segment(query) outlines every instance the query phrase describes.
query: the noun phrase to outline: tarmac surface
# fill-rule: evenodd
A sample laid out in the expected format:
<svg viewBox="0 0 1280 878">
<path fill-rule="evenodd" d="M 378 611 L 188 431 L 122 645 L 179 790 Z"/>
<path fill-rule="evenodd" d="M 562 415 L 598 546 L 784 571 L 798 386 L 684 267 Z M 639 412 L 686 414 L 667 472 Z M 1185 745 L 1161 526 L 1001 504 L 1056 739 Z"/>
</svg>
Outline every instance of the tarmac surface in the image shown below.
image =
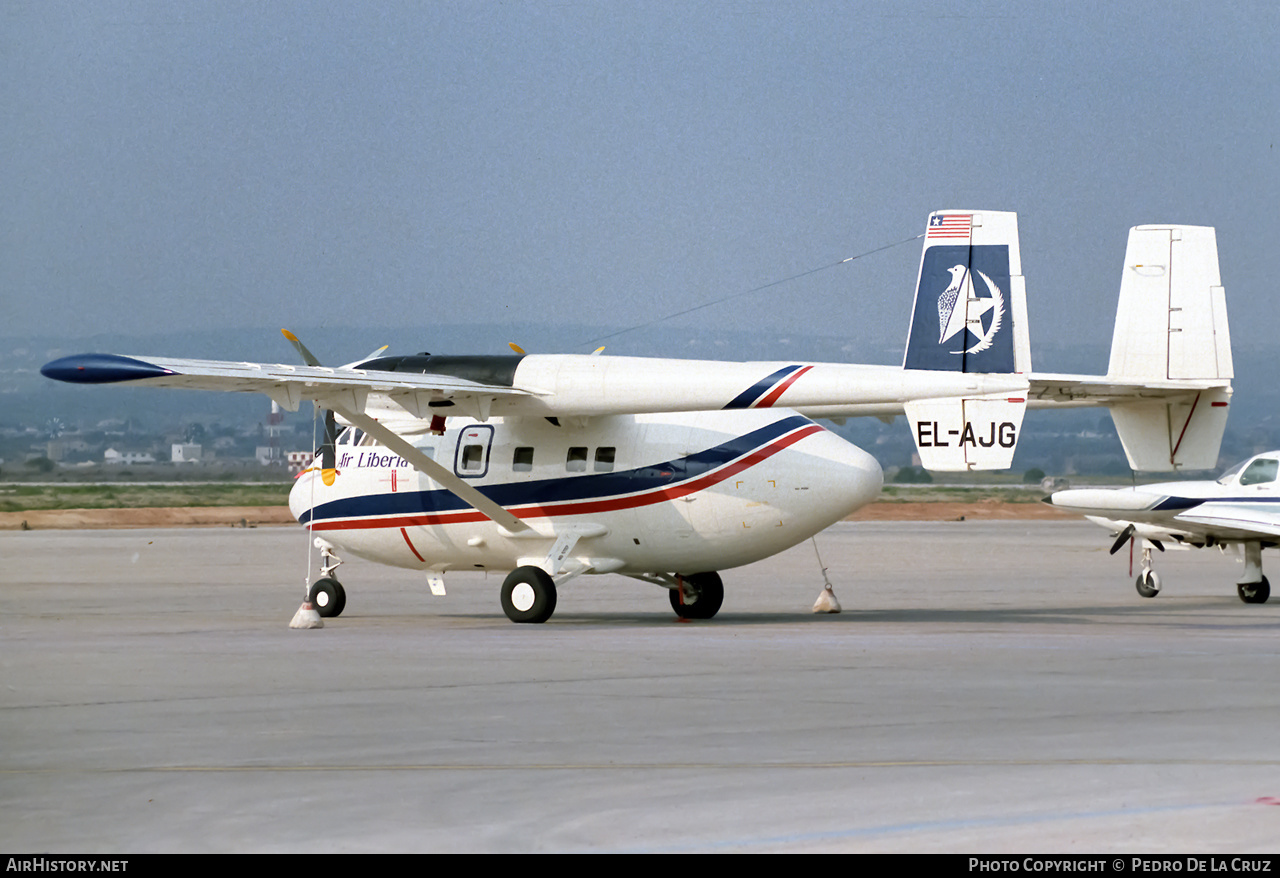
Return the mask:
<svg viewBox="0 0 1280 878">
<path fill-rule="evenodd" d="M 1107 533 L 1084 522 L 841 523 L 817 538 L 844 613 L 813 615 L 822 580 L 812 544 L 725 575 L 725 609 L 711 622 L 676 623 L 661 589 L 621 577 L 583 577 L 561 589 L 558 610 L 546 625 L 513 625 L 497 605 L 501 576 L 453 575 L 447 597 L 432 597 L 422 575 L 352 560 L 338 571 L 348 590 L 347 610 L 320 631 L 289 630 L 306 581 L 307 536 L 296 528 L 0 532 L 0 850 L 49 853 L 467 851 L 869 851 L 999 853 L 1227 853 L 1280 851 L 1280 682 L 1280 602 L 1245 606 L 1234 593 L 1241 565 L 1214 550 L 1159 555 L 1164 593 L 1149 601 L 1135 594 L 1124 553 L 1109 557 Z"/>
</svg>

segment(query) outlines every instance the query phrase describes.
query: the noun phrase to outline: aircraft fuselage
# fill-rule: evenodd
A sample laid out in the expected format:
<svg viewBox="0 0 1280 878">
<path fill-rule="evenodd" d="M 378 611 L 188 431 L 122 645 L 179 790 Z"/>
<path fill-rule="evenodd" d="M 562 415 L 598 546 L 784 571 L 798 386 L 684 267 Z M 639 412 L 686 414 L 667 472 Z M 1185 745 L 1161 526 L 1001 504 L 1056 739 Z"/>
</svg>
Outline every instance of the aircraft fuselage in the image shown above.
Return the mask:
<svg viewBox="0 0 1280 878">
<path fill-rule="evenodd" d="M 532 418 L 492 419 L 485 423 L 451 417 L 443 435 L 434 435 L 420 421 L 417 432 L 396 426 L 414 445 L 520 518 L 530 528 L 514 532 L 493 522 L 393 453 L 351 429 L 336 444 L 336 478 L 327 486 L 316 468 L 298 478 L 290 498 L 291 511 L 319 537 L 346 552 L 383 563 L 424 570 L 509 570 L 526 564 L 543 565 L 558 538 L 577 537 L 560 563 L 587 572 L 636 574 L 719 570 L 754 562 L 801 542 L 875 498 L 882 484 L 881 468 L 870 455 L 806 418 L 786 409 L 606 416 L 573 425 Z"/>
</svg>

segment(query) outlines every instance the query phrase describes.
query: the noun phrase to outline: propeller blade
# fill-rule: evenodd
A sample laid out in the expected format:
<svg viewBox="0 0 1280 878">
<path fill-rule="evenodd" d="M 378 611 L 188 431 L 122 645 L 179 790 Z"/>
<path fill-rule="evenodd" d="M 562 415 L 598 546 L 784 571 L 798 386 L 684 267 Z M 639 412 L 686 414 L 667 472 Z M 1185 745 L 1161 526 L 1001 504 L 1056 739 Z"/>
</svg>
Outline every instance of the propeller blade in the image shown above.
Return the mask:
<svg viewBox="0 0 1280 878">
<path fill-rule="evenodd" d="M 1124 544 L 1128 540 L 1132 537 L 1136 529 L 1133 524 L 1129 524 L 1118 536 L 1108 553 L 1114 555 Z"/>
<path fill-rule="evenodd" d="M 293 333 L 286 329 L 281 330 L 284 337 L 290 342 L 301 357 L 306 365 L 316 367 L 320 367 L 322 364 Z"/>
<path fill-rule="evenodd" d="M 327 486 L 332 486 L 336 479 L 336 449 L 337 427 L 334 412 L 329 409 L 325 410 L 323 441 L 319 449 L 321 461 L 321 475 L 323 483 Z M 291 343 L 306 365 L 314 367 L 323 366 L 320 362 L 294 334 L 286 329 L 281 329 L 282 335 Z"/>
<path fill-rule="evenodd" d="M 513 342 L 509 343 L 509 347 L 515 352 L 519 354 L 526 354 L 526 352 L 523 348 Z"/>
<path fill-rule="evenodd" d="M 322 481 L 327 485 L 331 487 L 336 477 L 336 446 L 337 430 L 336 419 L 333 411 L 325 409 L 323 442 L 320 449 Z"/>
</svg>

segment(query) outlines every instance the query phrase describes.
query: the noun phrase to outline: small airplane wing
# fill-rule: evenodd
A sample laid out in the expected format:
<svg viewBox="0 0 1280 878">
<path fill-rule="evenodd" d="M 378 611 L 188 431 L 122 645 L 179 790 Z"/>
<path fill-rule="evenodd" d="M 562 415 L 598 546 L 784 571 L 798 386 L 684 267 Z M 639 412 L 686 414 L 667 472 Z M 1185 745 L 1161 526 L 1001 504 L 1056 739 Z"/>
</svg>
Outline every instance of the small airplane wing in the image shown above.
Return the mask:
<svg viewBox="0 0 1280 878">
<path fill-rule="evenodd" d="M 1256 538 L 1260 536 L 1280 536 L 1280 504 L 1234 500 L 1229 502 L 1205 502 L 1175 517 L 1175 521 L 1184 522 L 1221 538 Z"/>
</svg>

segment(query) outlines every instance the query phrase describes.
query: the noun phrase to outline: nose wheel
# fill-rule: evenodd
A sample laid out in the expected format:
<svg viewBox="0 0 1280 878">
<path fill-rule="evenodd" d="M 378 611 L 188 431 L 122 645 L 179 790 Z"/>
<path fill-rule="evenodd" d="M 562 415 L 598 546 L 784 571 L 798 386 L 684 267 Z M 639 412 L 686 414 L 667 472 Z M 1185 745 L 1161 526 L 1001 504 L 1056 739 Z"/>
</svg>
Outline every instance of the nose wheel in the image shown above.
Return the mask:
<svg viewBox="0 0 1280 878">
<path fill-rule="evenodd" d="M 1252 583 L 1241 583 L 1237 585 L 1238 595 L 1243 602 L 1253 604 L 1266 603 L 1270 595 L 1270 587 L 1268 579 L 1263 575 L 1261 581 Z"/>
<path fill-rule="evenodd" d="M 1145 598 L 1153 598 L 1159 593 L 1161 586 L 1160 578 L 1152 568 L 1151 557 L 1151 547 L 1149 544 L 1144 546 L 1141 560 L 1142 568 L 1135 582 L 1135 586 L 1139 595 Z M 1132 539 L 1133 526 L 1131 524 L 1122 535 Z M 1112 552 L 1122 544 L 1121 540 L 1117 542 Z"/>
<path fill-rule="evenodd" d="M 1139 595 L 1145 598 L 1152 598 L 1159 594 L 1161 585 L 1159 576 L 1154 570 L 1146 569 L 1141 572 L 1137 578 L 1135 583 L 1136 589 Z"/>
<path fill-rule="evenodd" d="M 345 607 L 346 601 L 345 590 L 338 580 L 330 577 L 318 579 L 311 587 L 308 594 L 308 600 L 322 618 L 338 617 Z"/>
</svg>

